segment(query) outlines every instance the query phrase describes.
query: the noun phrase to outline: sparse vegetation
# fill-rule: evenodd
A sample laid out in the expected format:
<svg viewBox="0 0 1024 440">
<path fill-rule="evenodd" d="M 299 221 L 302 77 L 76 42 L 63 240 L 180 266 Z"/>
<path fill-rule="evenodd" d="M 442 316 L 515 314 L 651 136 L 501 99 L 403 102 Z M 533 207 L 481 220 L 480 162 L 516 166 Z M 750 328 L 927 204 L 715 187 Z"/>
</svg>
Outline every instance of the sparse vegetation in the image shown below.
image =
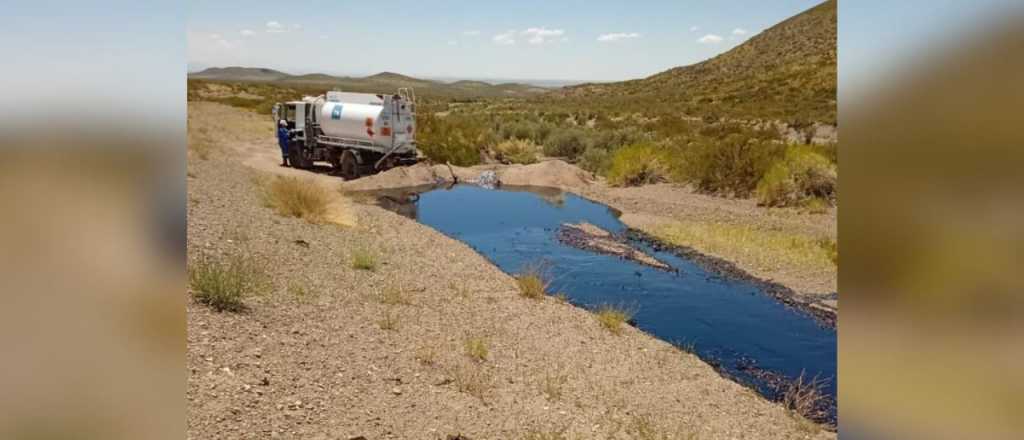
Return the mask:
<svg viewBox="0 0 1024 440">
<path fill-rule="evenodd" d="M 614 152 L 610 160 L 610 164 L 606 175 L 609 183 L 614 186 L 635 186 L 658 182 L 666 179 L 669 173 L 668 159 L 665 150 L 649 143 L 637 144 L 622 148 Z"/>
<path fill-rule="evenodd" d="M 775 162 L 767 172 L 763 174 L 756 187 L 756 193 L 760 203 L 769 206 L 791 206 L 808 204 L 811 200 L 822 201 L 831 200 L 835 192 L 837 177 L 836 168 L 827 158 L 816 152 L 809 146 L 792 145 L 787 148 L 783 158 Z"/>
<path fill-rule="evenodd" d="M 485 398 L 486 392 L 491 388 L 491 378 L 481 366 L 470 363 L 460 363 L 452 372 L 453 379 L 458 391 L 468 394 L 482 400 Z"/>
<path fill-rule="evenodd" d="M 390 331 L 396 331 L 398 328 L 399 319 L 398 314 L 388 308 L 383 314 L 382 318 L 378 322 L 379 327 L 383 330 Z"/>
<path fill-rule="evenodd" d="M 810 271 L 833 270 L 833 266 L 828 253 L 815 238 L 788 232 L 719 222 L 680 221 L 665 225 L 655 230 L 655 237 L 670 244 L 687 247 L 708 255 L 729 256 L 765 270 L 795 270 Z"/>
<path fill-rule="evenodd" d="M 331 199 L 331 192 L 317 183 L 312 179 L 301 179 L 290 177 L 275 176 L 259 181 L 260 195 L 264 205 L 273 209 L 281 215 L 304 219 L 311 223 L 322 223 L 325 219 Z"/>
<path fill-rule="evenodd" d="M 411 301 L 403 290 L 394 286 L 388 286 L 381 290 L 378 295 L 378 300 L 382 303 L 388 305 L 410 305 Z"/>
<path fill-rule="evenodd" d="M 416 351 L 415 358 L 422 364 L 430 366 L 436 365 L 437 361 L 437 353 L 434 347 L 430 346 L 420 346 Z"/>
<path fill-rule="evenodd" d="M 486 339 L 478 337 L 474 337 L 466 340 L 464 344 L 466 355 L 475 361 L 482 362 L 486 361 L 489 353 L 488 345 Z"/>
<path fill-rule="evenodd" d="M 260 265 L 250 258 L 240 255 L 216 256 L 203 254 L 189 265 L 189 281 L 193 296 L 200 302 L 209 306 L 218 311 L 240 312 L 244 311 L 246 307 L 243 300 L 246 296 L 263 294 L 269 283 L 268 278 Z"/>
<path fill-rule="evenodd" d="M 351 259 L 351 267 L 358 270 L 375 271 L 378 266 L 378 258 L 376 254 L 364 247 L 357 247 L 351 251 L 350 257 Z"/>
<path fill-rule="evenodd" d="M 568 380 L 568 375 L 557 375 L 549 374 L 544 377 L 543 383 L 541 385 L 541 389 L 547 400 L 554 402 L 560 400 L 562 396 L 562 389 Z"/>
<path fill-rule="evenodd" d="M 838 244 L 836 240 L 829 238 L 825 237 L 818 240 L 818 244 L 825 252 L 828 258 L 834 265 L 838 266 Z"/>
<path fill-rule="evenodd" d="M 532 140 L 526 139 L 510 139 L 499 142 L 494 147 L 495 158 L 502 163 L 525 164 L 537 163 L 537 152 L 539 148 Z"/>
<path fill-rule="evenodd" d="M 611 305 L 607 304 L 598 307 L 594 313 L 597 320 L 604 328 L 617 335 L 621 333 L 623 324 L 627 323 L 632 317 L 634 312 L 628 308 L 623 306 Z"/>
<path fill-rule="evenodd" d="M 817 377 L 807 378 L 803 372 L 796 379 L 788 383 L 782 393 L 782 404 L 795 413 L 810 420 L 820 421 L 828 419 L 828 412 L 826 402 L 827 396 L 822 392 L 825 382 Z"/>
</svg>

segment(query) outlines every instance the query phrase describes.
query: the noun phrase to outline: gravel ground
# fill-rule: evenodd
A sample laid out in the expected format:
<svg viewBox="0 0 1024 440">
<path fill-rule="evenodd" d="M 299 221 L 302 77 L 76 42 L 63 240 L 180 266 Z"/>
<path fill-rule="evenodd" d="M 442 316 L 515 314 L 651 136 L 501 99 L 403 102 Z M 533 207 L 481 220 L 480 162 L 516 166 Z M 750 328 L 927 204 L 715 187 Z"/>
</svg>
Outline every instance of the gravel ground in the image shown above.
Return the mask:
<svg viewBox="0 0 1024 440">
<path fill-rule="evenodd" d="M 189 158 L 188 258 L 206 254 L 244 254 L 259 262 L 270 276 L 272 287 L 267 294 L 245 300 L 250 310 L 241 314 L 219 313 L 192 300 L 188 301 L 187 409 L 189 438 L 442 438 L 459 433 L 471 439 L 510 438 L 835 438 L 833 434 L 790 414 L 786 409 L 723 377 L 696 357 L 631 327 L 616 336 L 601 327 L 589 312 L 550 298 L 538 301 L 519 296 L 514 280 L 467 246 L 418 223 L 374 206 L 349 204 L 356 226 L 318 225 L 279 216 L 259 203 L 252 177 L 262 172 L 215 153 L 209 160 Z M 354 249 L 371 249 L 380 259 L 376 271 L 353 270 L 350 261 Z M 488 349 L 484 361 L 468 357 L 465 343 L 480 339 Z M 272 138 L 263 144 L 232 145 L 232 151 L 275 150 Z M 398 291 L 402 298 L 389 305 L 382 294 Z"/>
</svg>

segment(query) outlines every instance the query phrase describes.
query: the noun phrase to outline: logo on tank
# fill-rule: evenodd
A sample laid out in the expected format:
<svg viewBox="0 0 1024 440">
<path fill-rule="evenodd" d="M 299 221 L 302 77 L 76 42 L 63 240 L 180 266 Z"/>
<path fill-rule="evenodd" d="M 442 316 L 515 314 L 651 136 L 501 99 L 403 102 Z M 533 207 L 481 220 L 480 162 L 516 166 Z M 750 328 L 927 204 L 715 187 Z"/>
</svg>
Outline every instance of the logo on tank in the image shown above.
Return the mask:
<svg viewBox="0 0 1024 440">
<path fill-rule="evenodd" d="M 340 120 L 342 111 L 342 105 L 337 105 L 333 107 L 331 115 L 331 119 L 336 120 Z"/>
</svg>

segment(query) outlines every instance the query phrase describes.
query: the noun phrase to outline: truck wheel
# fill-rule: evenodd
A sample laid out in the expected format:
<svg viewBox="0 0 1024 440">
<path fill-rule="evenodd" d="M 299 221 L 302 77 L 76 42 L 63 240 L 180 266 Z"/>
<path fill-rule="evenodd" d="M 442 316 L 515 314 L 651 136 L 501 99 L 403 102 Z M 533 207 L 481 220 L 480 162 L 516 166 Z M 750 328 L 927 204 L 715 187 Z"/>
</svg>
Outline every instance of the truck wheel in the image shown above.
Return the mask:
<svg viewBox="0 0 1024 440">
<path fill-rule="evenodd" d="M 350 150 L 346 150 L 342 154 L 340 162 L 340 175 L 346 180 L 353 180 L 359 177 L 359 167 L 354 153 Z"/>
<path fill-rule="evenodd" d="M 303 154 L 303 145 L 298 142 L 292 142 L 289 148 L 289 161 L 292 167 L 300 169 L 305 169 L 309 167 L 308 163 L 305 159 Z"/>
</svg>

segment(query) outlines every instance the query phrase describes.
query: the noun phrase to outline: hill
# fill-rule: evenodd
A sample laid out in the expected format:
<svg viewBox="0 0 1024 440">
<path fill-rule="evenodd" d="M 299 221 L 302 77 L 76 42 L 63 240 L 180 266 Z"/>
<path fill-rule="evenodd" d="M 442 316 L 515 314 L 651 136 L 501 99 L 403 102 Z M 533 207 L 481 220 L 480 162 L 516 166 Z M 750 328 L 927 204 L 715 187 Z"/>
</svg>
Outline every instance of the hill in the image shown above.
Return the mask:
<svg viewBox="0 0 1024 440">
<path fill-rule="evenodd" d="M 357 92 L 389 92 L 401 87 L 414 87 L 418 96 L 452 99 L 462 99 L 508 97 L 526 97 L 546 92 L 551 89 L 524 84 L 508 83 L 494 85 L 477 81 L 458 81 L 450 84 L 439 81 L 421 79 L 390 72 L 383 72 L 365 77 L 342 77 L 319 73 L 300 75 L 292 75 L 272 69 L 240 67 L 227 67 L 223 68 L 211 68 L 187 75 L 190 80 L 195 80 L 222 83 L 251 83 L 264 84 L 287 88 L 295 88 L 310 91 L 336 89 Z"/>
<path fill-rule="evenodd" d="M 291 75 L 272 69 L 231 66 L 222 68 L 214 67 L 206 69 L 200 72 L 187 74 L 190 79 L 220 80 L 237 81 L 272 81 L 290 77 Z"/>
<path fill-rule="evenodd" d="M 601 107 L 617 107 L 628 111 L 684 113 L 693 116 L 720 116 L 742 119 L 773 119 L 800 125 L 816 122 L 836 124 L 836 65 L 837 1 L 829 0 L 775 25 L 736 47 L 711 59 L 692 65 L 670 69 L 643 79 L 615 83 L 587 84 L 566 88 L 553 92 L 554 96 Z"/>
</svg>

